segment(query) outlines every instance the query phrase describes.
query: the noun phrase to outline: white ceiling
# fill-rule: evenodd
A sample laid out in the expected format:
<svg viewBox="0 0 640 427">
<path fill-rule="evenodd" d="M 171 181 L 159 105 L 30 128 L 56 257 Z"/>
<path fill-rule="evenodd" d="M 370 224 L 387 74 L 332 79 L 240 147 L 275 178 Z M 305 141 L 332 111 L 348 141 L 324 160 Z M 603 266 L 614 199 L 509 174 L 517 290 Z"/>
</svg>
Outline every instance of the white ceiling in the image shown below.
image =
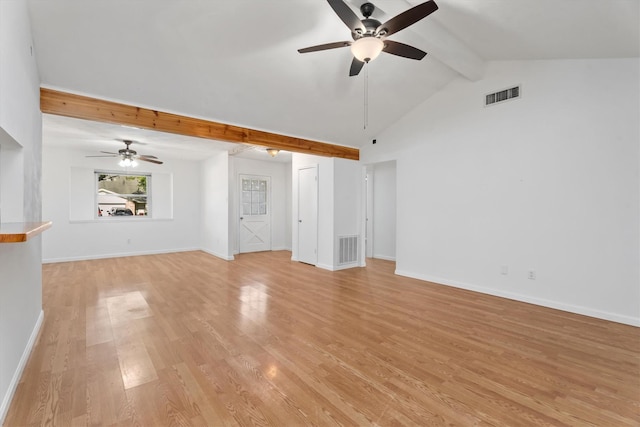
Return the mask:
<svg viewBox="0 0 640 427">
<path fill-rule="evenodd" d="M 296 49 L 324 43 L 351 39 L 349 31 L 325 0 L 135 0 L 29 0 L 36 57 L 43 86 L 145 107 L 299 137 L 350 146 L 360 146 L 457 77 L 479 80 L 486 60 L 639 57 L 640 45 L 639 0 L 437 0 L 439 11 L 389 38 L 430 52 L 421 62 L 384 54 L 367 66 L 358 77 L 347 77 L 351 56 L 348 48 L 299 55 Z M 115 138 L 136 139 L 167 150 L 166 156 L 197 156 L 195 152 L 230 148 L 207 141 L 98 124 L 82 124 L 70 119 L 44 117 L 45 143 L 60 144 L 67 140 L 85 140 L 98 150 L 116 149 Z M 421 1 L 379 0 L 374 17 L 382 22 Z M 368 127 L 364 130 L 364 85 L 368 70 Z M 357 14 L 360 1 L 347 0 Z"/>
</svg>

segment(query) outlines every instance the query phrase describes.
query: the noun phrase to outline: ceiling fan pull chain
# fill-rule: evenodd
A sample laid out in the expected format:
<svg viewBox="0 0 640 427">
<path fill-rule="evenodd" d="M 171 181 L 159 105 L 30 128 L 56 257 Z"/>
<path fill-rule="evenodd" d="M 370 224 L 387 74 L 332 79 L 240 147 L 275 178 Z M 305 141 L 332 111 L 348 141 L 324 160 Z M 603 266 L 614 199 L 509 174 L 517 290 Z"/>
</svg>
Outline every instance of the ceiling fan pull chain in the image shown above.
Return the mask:
<svg viewBox="0 0 640 427">
<path fill-rule="evenodd" d="M 364 89 L 364 129 L 365 131 L 368 125 L 368 63 L 365 63 Z"/>
</svg>

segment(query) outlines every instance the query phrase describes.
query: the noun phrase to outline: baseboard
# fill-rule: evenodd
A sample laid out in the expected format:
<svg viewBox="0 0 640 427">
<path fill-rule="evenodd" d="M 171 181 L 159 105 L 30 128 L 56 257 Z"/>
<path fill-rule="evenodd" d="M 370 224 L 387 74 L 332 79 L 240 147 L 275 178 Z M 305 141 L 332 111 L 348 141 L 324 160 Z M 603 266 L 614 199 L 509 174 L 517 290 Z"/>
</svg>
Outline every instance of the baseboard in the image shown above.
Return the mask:
<svg viewBox="0 0 640 427">
<path fill-rule="evenodd" d="M 373 258 L 378 259 L 390 261 L 396 261 L 396 257 L 394 256 L 388 256 L 379 254 L 375 254 L 374 253 Z"/>
<path fill-rule="evenodd" d="M 0 426 L 3 425 L 6 416 L 11 402 L 16 390 L 25 367 L 31 353 L 35 344 L 44 319 L 44 312 L 41 310 L 38 318 L 16 369 L 0 407 Z"/>
<path fill-rule="evenodd" d="M 317 266 L 316 267 L 326 270 L 331 271 L 335 271 L 334 267 L 331 265 L 319 263 L 315 265 Z"/>
<path fill-rule="evenodd" d="M 225 255 L 214 252 L 207 249 L 201 248 L 200 250 L 204 252 L 227 261 L 232 261 L 235 259 L 233 255 Z"/>
<path fill-rule="evenodd" d="M 201 250 L 201 248 L 180 248 L 174 249 L 156 250 L 135 252 L 121 253 L 107 254 L 87 255 L 75 257 L 50 258 L 42 260 L 42 264 L 66 262 L 81 261 L 97 259 L 102 259 L 126 257 L 162 254 L 195 251 Z"/>
<path fill-rule="evenodd" d="M 636 318 L 603 311 L 586 307 L 578 306 L 516 293 L 503 291 L 442 278 L 409 272 L 401 270 L 396 270 L 395 274 L 437 284 L 468 290 L 481 293 L 545 307 L 568 312 L 628 325 L 640 327 L 640 318 Z"/>
</svg>

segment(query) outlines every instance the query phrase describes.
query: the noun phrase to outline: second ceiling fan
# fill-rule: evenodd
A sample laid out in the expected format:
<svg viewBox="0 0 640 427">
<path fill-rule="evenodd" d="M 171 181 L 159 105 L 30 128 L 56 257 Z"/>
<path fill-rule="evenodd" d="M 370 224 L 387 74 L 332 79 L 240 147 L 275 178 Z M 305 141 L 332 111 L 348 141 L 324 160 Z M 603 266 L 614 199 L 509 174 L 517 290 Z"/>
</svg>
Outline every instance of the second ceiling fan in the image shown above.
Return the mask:
<svg viewBox="0 0 640 427">
<path fill-rule="evenodd" d="M 101 155 L 85 156 L 88 157 L 120 157 L 120 166 L 127 167 L 131 166 L 135 167 L 138 160 L 158 164 L 164 164 L 156 156 L 139 154 L 134 150 L 130 148 L 130 145 L 136 143 L 136 141 L 121 139 L 117 140 L 125 144 L 126 148 L 121 149 L 116 153 L 103 151 L 99 151 L 105 155 Z"/>
<path fill-rule="evenodd" d="M 330 5 L 338 16 L 347 26 L 351 31 L 353 41 L 345 41 L 322 44 L 298 50 L 299 53 L 306 53 L 351 46 L 351 50 L 354 56 L 350 69 L 350 76 L 358 75 L 365 64 L 374 59 L 382 52 L 420 61 L 426 54 L 424 51 L 402 43 L 389 40 L 386 37 L 406 28 L 436 11 L 438 7 L 434 1 L 430 0 L 405 11 L 383 23 L 371 17 L 375 9 L 374 5 L 368 2 L 361 5 L 360 9 L 365 18 L 361 20 L 343 0 L 327 0 Z"/>
</svg>

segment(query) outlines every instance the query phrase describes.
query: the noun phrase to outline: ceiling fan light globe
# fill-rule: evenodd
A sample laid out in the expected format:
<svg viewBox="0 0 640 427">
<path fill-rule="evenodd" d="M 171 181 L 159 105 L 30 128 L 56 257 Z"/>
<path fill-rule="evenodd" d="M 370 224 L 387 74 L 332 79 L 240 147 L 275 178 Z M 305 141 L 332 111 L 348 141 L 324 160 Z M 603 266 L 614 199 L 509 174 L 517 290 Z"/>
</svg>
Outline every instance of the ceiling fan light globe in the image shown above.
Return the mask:
<svg viewBox="0 0 640 427">
<path fill-rule="evenodd" d="M 356 59 L 362 62 L 369 62 L 373 60 L 379 56 L 384 47 L 384 44 L 381 39 L 371 36 L 367 36 L 358 39 L 352 43 L 351 48 L 352 53 Z"/>
<path fill-rule="evenodd" d="M 137 160 L 133 159 L 131 161 L 131 167 L 137 167 L 138 165 L 138 164 Z"/>
<path fill-rule="evenodd" d="M 119 163 L 119 166 L 124 167 L 129 167 L 132 165 L 132 161 L 129 157 L 125 157 L 121 159 Z"/>
</svg>

